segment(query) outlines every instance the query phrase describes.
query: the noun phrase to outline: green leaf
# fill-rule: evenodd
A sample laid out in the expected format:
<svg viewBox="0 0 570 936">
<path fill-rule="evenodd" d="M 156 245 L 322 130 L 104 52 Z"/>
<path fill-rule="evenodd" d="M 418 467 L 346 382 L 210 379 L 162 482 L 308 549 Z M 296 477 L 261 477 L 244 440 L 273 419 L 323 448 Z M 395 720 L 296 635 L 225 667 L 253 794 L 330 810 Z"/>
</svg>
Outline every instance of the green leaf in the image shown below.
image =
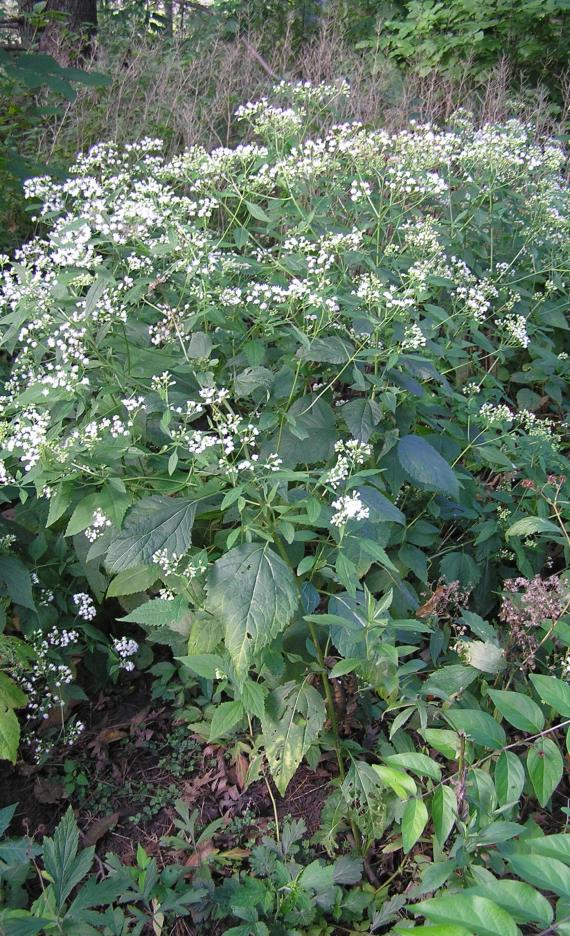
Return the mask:
<svg viewBox="0 0 570 936">
<path fill-rule="evenodd" d="M 375 427 L 380 421 L 382 414 L 382 410 L 378 403 L 374 400 L 363 397 L 352 400 L 341 407 L 340 414 L 345 421 L 348 429 L 352 436 L 358 441 L 367 443 Z"/>
<path fill-rule="evenodd" d="M 570 868 L 562 862 L 555 858 L 540 856 L 531 856 L 512 854 L 505 857 L 516 875 L 541 890 L 552 892 L 562 897 L 570 897 Z"/>
<path fill-rule="evenodd" d="M 433 825 L 436 837 L 440 846 L 442 848 L 453 828 L 457 815 L 457 804 L 455 792 L 451 787 L 443 785 L 437 788 L 433 795 L 431 808 Z"/>
<path fill-rule="evenodd" d="M 478 936 L 518 936 L 517 926 L 511 916 L 502 908 L 488 898 L 469 895 L 461 892 L 454 895 L 446 895 L 412 905 L 409 909 L 416 914 L 421 914 L 434 923 L 441 924 L 463 925 Z"/>
<path fill-rule="evenodd" d="M 530 679 L 541 700 L 556 710 L 556 712 L 564 718 L 570 718 L 570 686 L 561 680 L 552 676 L 548 676 L 531 674 Z"/>
<path fill-rule="evenodd" d="M 0 706 L 13 709 L 22 707 L 26 705 L 28 698 L 26 694 L 19 688 L 14 681 L 7 676 L 4 672 L 0 671 Z"/>
<path fill-rule="evenodd" d="M 118 574 L 110 583 L 106 595 L 107 598 L 129 595 L 138 593 L 152 587 L 161 573 L 156 566 L 141 566 L 128 569 Z"/>
<path fill-rule="evenodd" d="M 8 708 L 0 704 L 0 760 L 7 760 L 13 764 L 17 763 L 16 762 L 20 736 L 20 728 L 18 719 L 12 708 Z"/>
<path fill-rule="evenodd" d="M 525 839 L 524 843 L 525 851 L 529 851 L 531 854 L 542 855 L 548 857 L 553 857 L 570 865 L 570 833 L 560 833 L 550 835 Z"/>
<path fill-rule="evenodd" d="M 414 435 L 407 435 L 400 439 L 397 446 L 397 456 L 402 467 L 412 480 L 422 487 L 441 491 L 450 495 L 455 498 L 459 496 L 459 484 L 450 466 L 442 457 L 431 444 L 421 437 Z"/>
<path fill-rule="evenodd" d="M 536 796 L 541 806 L 545 807 L 562 778 L 564 766 L 562 755 L 555 742 L 548 738 L 541 738 L 536 741 L 528 751 L 526 764 L 529 777 Z"/>
<path fill-rule="evenodd" d="M 0 911 L 0 932 L 5 936 L 38 936 L 39 933 L 45 932 L 44 927 L 53 925 L 51 920 L 42 917 L 38 918 L 37 915 L 32 915 L 29 911 L 21 909 L 15 909 L 13 910 L 4 910 Z"/>
<path fill-rule="evenodd" d="M 32 590 L 32 585 L 30 573 L 21 560 L 12 556 L 2 556 L 0 559 L 0 582 L 5 584 L 9 596 L 14 603 L 21 606 L 35 611 L 36 607 L 33 599 Z"/>
<path fill-rule="evenodd" d="M 360 486 L 356 488 L 362 502 L 369 510 L 369 520 L 371 523 L 384 522 L 391 522 L 403 525 L 406 523 L 406 517 L 399 508 L 394 505 L 391 501 L 372 486 L 367 485 L 365 486 Z"/>
<path fill-rule="evenodd" d="M 516 522 L 509 527 L 506 532 L 506 537 L 519 536 L 519 537 L 528 536 L 540 532 L 554 533 L 560 536 L 561 530 L 557 525 L 549 520 L 537 517 L 525 517 Z"/>
<path fill-rule="evenodd" d="M 343 660 L 339 660 L 333 667 L 328 674 L 331 679 L 345 675 L 359 668 L 363 662 L 361 658 L 348 658 Z"/>
<path fill-rule="evenodd" d="M 287 416 L 288 422 L 281 434 L 275 437 L 273 444 L 288 468 L 299 464 L 314 464 L 326 461 L 331 454 L 337 437 L 335 415 L 329 404 L 315 396 L 306 396 L 295 401 L 288 411 Z M 309 440 L 309 444 L 300 446 L 299 442 Z"/>
<path fill-rule="evenodd" d="M 315 688 L 305 682 L 298 684 L 294 682 L 288 682 L 273 691 L 266 701 L 265 711 L 262 721 L 263 741 L 272 776 L 279 792 L 284 795 L 290 781 L 306 753 L 317 738 L 325 722 L 326 712 L 323 698 Z"/>
<path fill-rule="evenodd" d="M 404 809 L 401 826 L 402 830 L 402 838 L 404 853 L 408 853 L 412 848 L 421 836 L 428 821 L 428 811 L 422 798 L 408 800 Z"/>
<path fill-rule="evenodd" d="M 249 212 L 254 219 L 267 223 L 272 223 L 272 220 L 263 209 L 261 206 L 246 200 L 245 203 L 247 207 Z"/>
<path fill-rule="evenodd" d="M 407 752 L 387 756 L 384 761 L 390 765 L 399 766 L 407 769 L 420 776 L 427 776 L 437 781 L 441 780 L 441 769 L 438 763 L 427 755 L 417 752 Z"/>
<path fill-rule="evenodd" d="M 539 706 L 529 698 L 521 693 L 505 690 L 496 690 L 490 689 L 487 693 L 501 714 L 511 725 L 519 730 L 532 734 L 538 733 L 543 729 L 545 722 L 543 713 Z"/>
<path fill-rule="evenodd" d="M 400 799 L 405 800 L 416 795 L 417 791 L 417 787 L 415 782 L 404 770 L 391 766 L 374 764 L 372 768 L 378 776 L 385 787 L 392 789 Z"/>
<path fill-rule="evenodd" d="M 468 890 L 468 894 L 473 894 L 490 899 L 507 911 L 517 923 L 529 923 L 535 922 L 547 929 L 553 918 L 553 910 L 547 899 L 528 884 L 521 881 L 503 879 L 494 881 L 488 885 L 478 884 Z"/>
<path fill-rule="evenodd" d="M 476 709 L 450 709 L 445 714 L 446 718 L 456 730 L 462 732 L 477 744 L 488 748 L 495 749 L 505 746 L 506 742 L 505 730 L 488 714 Z"/>
<path fill-rule="evenodd" d="M 216 708 L 210 725 L 209 742 L 227 737 L 244 716 L 244 708 L 240 700 L 233 700 L 235 701 L 220 703 Z"/>
<path fill-rule="evenodd" d="M 166 627 L 180 621 L 188 611 L 188 602 L 183 596 L 177 596 L 172 600 L 157 598 L 146 602 L 140 605 L 129 614 L 118 619 L 122 621 L 155 627 Z"/>
<path fill-rule="evenodd" d="M 297 352 L 297 357 L 304 361 L 319 362 L 337 364 L 343 364 L 350 360 L 354 354 L 354 349 L 351 344 L 337 336 L 332 336 L 325 338 L 316 338 L 311 341 L 309 347 L 301 349 Z"/>
<path fill-rule="evenodd" d="M 78 854 L 79 832 L 72 809 L 70 806 L 58 825 L 52 838 L 44 838 L 44 866 L 52 881 L 56 906 L 59 911 L 72 890 L 88 873 L 93 861 L 94 847 L 87 848 Z"/>
<path fill-rule="evenodd" d="M 440 571 L 445 580 L 449 583 L 458 581 L 463 588 L 471 588 L 478 584 L 481 577 L 481 570 L 471 555 L 465 552 L 448 552 L 440 562 Z"/>
<path fill-rule="evenodd" d="M 460 740 L 457 732 L 446 729 L 432 729 L 428 728 L 421 731 L 422 736 L 428 745 L 444 755 L 447 759 L 456 760 L 460 750 Z"/>
<path fill-rule="evenodd" d="M 128 512 L 123 531 L 112 539 L 106 558 L 105 564 L 109 572 L 116 573 L 139 566 L 152 564 L 154 555 L 157 551 L 165 549 L 169 555 L 183 555 L 191 544 L 191 533 L 199 499 L 176 498 L 160 495 L 153 495 L 141 500 Z"/>
<path fill-rule="evenodd" d="M 223 622 L 225 630 L 225 644 L 234 664 L 238 679 L 243 682 L 255 655 L 281 632 L 289 623 L 298 605 L 298 593 L 293 573 L 283 560 L 265 544 L 243 544 L 231 550 L 216 562 L 210 570 L 208 582 L 208 609 Z"/>
<path fill-rule="evenodd" d="M 524 767 L 519 757 L 510 751 L 503 751 L 500 755 L 495 766 L 494 779 L 498 801 L 501 806 L 518 802 L 524 789 L 525 777 Z"/>
<path fill-rule="evenodd" d="M 465 655 L 469 665 L 483 672 L 495 674 L 503 670 L 506 665 L 505 654 L 504 650 L 493 641 L 475 641 L 464 642 L 462 656 Z"/>
<path fill-rule="evenodd" d="M 224 672 L 224 666 L 223 661 L 220 655 L 205 653 L 186 656 L 176 657 L 176 659 L 193 672 L 200 677 L 209 680 L 215 680 L 217 672 Z"/>
<path fill-rule="evenodd" d="M 422 688 L 423 695 L 432 695 L 446 700 L 461 692 L 477 678 L 477 671 L 472 667 L 459 664 L 453 664 L 441 667 L 428 677 Z"/>
<path fill-rule="evenodd" d="M 265 700 L 266 692 L 260 683 L 247 679 L 241 688 L 241 700 L 245 710 L 248 715 L 254 716 L 261 720 L 263 719 L 265 712 Z"/>
<path fill-rule="evenodd" d="M 472 931 L 462 926 L 449 924 L 444 924 L 424 926 L 410 928 L 409 923 L 405 924 L 400 924 L 393 927 L 394 931 L 404 936 L 434 936 L 473 936 Z"/>
<path fill-rule="evenodd" d="M 341 794 L 351 816 L 358 826 L 366 840 L 379 839 L 386 828 L 387 814 L 387 791 L 380 774 L 374 767 L 363 761 L 353 761 L 341 787 Z"/>
</svg>

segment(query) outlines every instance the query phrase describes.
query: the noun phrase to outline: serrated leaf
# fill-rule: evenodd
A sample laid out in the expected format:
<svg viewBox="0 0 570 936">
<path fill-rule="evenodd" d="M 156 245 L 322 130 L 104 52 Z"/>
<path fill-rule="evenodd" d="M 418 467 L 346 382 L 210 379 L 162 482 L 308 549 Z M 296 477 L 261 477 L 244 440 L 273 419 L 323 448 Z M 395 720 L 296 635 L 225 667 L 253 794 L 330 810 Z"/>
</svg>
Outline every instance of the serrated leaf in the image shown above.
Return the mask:
<svg viewBox="0 0 570 936">
<path fill-rule="evenodd" d="M 464 653 L 469 665 L 482 672 L 495 674 L 503 670 L 506 665 L 505 654 L 504 650 L 492 641 L 470 641 L 463 644 L 462 657 Z"/>
<path fill-rule="evenodd" d="M 300 349 L 296 354 L 301 360 L 322 363 L 343 364 L 350 360 L 354 354 L 354 347 L 348 342 L 337 336 L 332 336 L 324 338 L 316 338 L 311 341 L 309 347 Z"/>
<path fill-rule="evenodd" d="M 298 464 L 312 464 L 325 462 L 332 453 L 337 436 L 335 415 L 331 407 L 324 399 L 313 396 L 306 396 L 295 401 L 288 411 L 287 416 L 290 421 L 272 443 L 272 450 L 277 450 L 287 467 L 292 467 Z M 299 445 L 306 440 L 310 440 L 308 445 Z"/>
<path fill-rule="evenodd" d="M 346 423 L 347 427 L 353 438 L 358 441 L 367 443 L 375 427 L 380 421 L 382 414 L 382 410 L 378 403 L 374 400 L 366 398 L 361 398 L 352 400 L 341 407 L 340 412 Z"/>
<path fill-rule="evenodd" d="M 532 734 L 540 732 L 544 726 L 545 722 L 543 713 L 539 706 L 529 698 L 521 693 L 505 690 L 496 690 L 490 689 L 487 693 L 501 714 L 511 725 L 519 730 Z"/>
<path fill-rule="evenodd" d="M 411 850 L 421 836 L 428 821 L 428 811 L 422 798 L 408 800 L 404 809 L 401 826 L 403 849 L 406 854 Z"/>
<path fill-rule="evenodd" d="M 298 605 L 298 592 L 292 571 L 278 555 L 265 544 L 252 543 L 236 547 L 228 552 L 211 567 L 208 580 L 208 609 L 223 622 L 225 633 L 225 644 L 236 670 L 237 678 L 243 682 L 255 655 L 282 631 L 289 623 Z"/>
<path fill-rule="evenodd" d="M 397 456 L 402 467 L 411 479 L 422 487 L 438 490 L 457 498 L 459 494 L 459 485 L 454 473 L 449 465 L 430 443 L 423 438 L 415 435 L 407 435 L 400 439 L 397 446 Z"/>
<path fill-rule="evenodd" d="M 215 680 L 217 672 L 223 672 L 224 667 L 222 658 L 216 654 L 205 653 L 186 656 L 176 657 L 176 659 L 198 676 L 208 680 Z"/>
<path fill-rule="evenodd" d="M 415 914 L 421 914 L 434 923 L 439 924 L 463 925 L 478 936 L 518 936 L 517 926 L 509 913 L 488 898 L 460 893 L 438 897 L 431 900 L 421 902 L 410 907 Z"/>
<path fill-rule="evenodd" d="M 227 738 L 230 733 L 244 716 L 244 708 L 240 700 L 233 700 L 235 701 L 220 703 L 216 708 L 210 726 L 209 741 L 211 742 L 223 738 Z"/>
<path fill-rule="evenodd" d="M 376 839 L 380 838 L 386 828 L 387 812 L 387 789 L 375 767 L 363 761 L 353 761 L 341 787 L 341 794 L 351 816 L 358 826 L 366 840 Z"/>
<path fill-rule="evenodd" d="M 548 738 L 540 738 L 528 750 L 526 766 L 531 783 L 537 798 L 542 807 L 545 807 L 562 778 L 564 767 L 563 758 L 555 742 Z"/>
<path fill-rule="evenodd" d="M 481 570 L 471 555 L 463 551 L 454 551 L 446 554 L 440 562 L 440 572 L 447 583 L 458 581 L 463 588 L 472 588 L 477 585 L 481 577 Z"/>
<path fill-rule="evenodd" d="M 512 524 L 507 530 L 505 534 L 507 538 L 515 536 L 521 537 L 531 535 L 540 532 L 546 532 L 560 535 L 561 531 L 557 525 L 547 519 L 536 517 L 525 517 Z"/>
<path fill-rule="evenodd" d="M 72 809 L 69 807 L 57 827 L 52 838 L 44 838 L 43 848 L 44 866 L 52 881 L 55 901 L 57 909 L 61 909 L 66 899 L 74 888 L 88 873 L 93 861 L 94 847 L 86 848 L 78 854 L 79 832 Z"/>
<path fill-rule="evenodd" d="M 111 542 L 105 561 L 108 571 L 115 574 L 134 567 L 152 564 L 154 555 L 157 551 L 165 549 L 169 555 L 183 555 L 191 545 L 191 533 L 198 503 L 198 499 L 176 498 L 159 495 L 153 495 L 139 501 L 127 514 L 123 530 L 115 536 Z"/>
<path fill-rule="evenodd" d="M 549 705 L 556 710 L 556 712 L 564 718 L 570 718 L 570 686 L 561 680 L 552 676 L 548 676 L 531 674 L 530 679 L 534 686 L 541 700 Z"/>
<path fill-rule="evenodd" d="M 248 715 L 254 716 L 261 720 L 263 719 L 265 712 L 265 700 L 266 692 L 260 683 L 247 679 L 241 688 L 241 700 L 245 710 Z"/>
<path fill-rule="evenodd" d="M 289 783 L 306 753 L 317 738 L 325 722 L 326 712 L 323 698 L 315 688 L 305 682 L 298 684 L 294 682 L 288 682 L 274 690 L 267 699 L 262 723 L 263 741 L 272 776 L 279 792 L 284 795 Z"/>
</svg>

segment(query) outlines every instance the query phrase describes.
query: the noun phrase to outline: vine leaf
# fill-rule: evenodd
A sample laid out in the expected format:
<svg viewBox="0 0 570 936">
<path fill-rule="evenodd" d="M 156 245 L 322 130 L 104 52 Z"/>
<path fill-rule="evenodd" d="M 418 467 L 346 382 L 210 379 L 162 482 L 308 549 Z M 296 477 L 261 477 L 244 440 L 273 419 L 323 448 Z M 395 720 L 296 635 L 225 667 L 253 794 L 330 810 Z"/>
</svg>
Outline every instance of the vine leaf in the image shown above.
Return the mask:
<svg viewBox="0 0 570 936">
<path fill-rule="evenodd" d="M 290 623 L 298 603 L 298 593 L 293 573 L 283 560 L 265 544 L 254 543 L 241 545 L 232 549 L 214 563 L 210 571 L 208 582 L 208 610 L 223 623 L 225 634 L 225 643 L 235 668 L 238 680 L 243 683 L 255 655 L 272 640 Z"/>
<path fill-rule="evenodd" d="M 305 682 L 301 684 L 289 682 L 272 692 L 267 701 L 264 716 L 262 720 L 263 742 L 273 778 L 279 792 L 284 795 L 288 785 L 302 759 L 318 736 L 325 722 L 326 712 L 324 700 L 317 690 Z"/>
</svg>

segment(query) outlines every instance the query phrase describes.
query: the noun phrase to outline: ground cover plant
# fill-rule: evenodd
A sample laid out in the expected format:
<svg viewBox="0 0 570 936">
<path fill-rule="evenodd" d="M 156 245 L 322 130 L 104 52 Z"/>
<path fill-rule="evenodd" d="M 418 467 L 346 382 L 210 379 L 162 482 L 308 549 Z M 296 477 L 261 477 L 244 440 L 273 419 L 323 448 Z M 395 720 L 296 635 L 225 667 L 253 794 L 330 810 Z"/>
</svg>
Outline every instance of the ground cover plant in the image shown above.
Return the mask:
<svg viewBox="0 0 570 936">
<path fill-rule="evenodd" d="M 41 231 L 2 265 L 3 412 L 1 426 L 3 632 L 0 636 L 0 755 L 40 762 L 78 743 L 85 726 L 80 703 L 96 688 L 146 673 L 156 698 L 174 706 L 190 737 L 229 752 L 245 789 L 264 784 L 274 814 L 272 834 L 241 853 L 159 868 L 143 849 L 132 869 L 111 856 L 76 894 L 95 860 L 92 846 L 81 853 L 72 812 L 41 846 L 20 841 L 17 859 L 22 888 L 34 857 L 49 884 L 28 909 L 23 891 L 4 913 L 6 932 L 160 932 L 178 916 L 196 931 L 240 934 L 402 931 L 425 919 L 433 936 L 568 932 L 570 886 L 566 757 L 570 734 L 570 601 L 565 399 L 567 376 L 568 198 L 565 149 L 515 120 L 477 128 L 463 111 L 444 127 L 413 123 L 397 134 L 342 122 L 319 134 L 323 111 L 336 112 L 349 86 L 278 83 L 269 97 L 239 107 L 244 142 L 208 152 L 198 147 L 164 158 L 158 139 L 121 147 L 103 142 L 78 158 L 66 182 L 37 177 L 26 185 Z M 316 771 L 326 763 L 329 783 L 309 854 L 298 845 L 305 828 L 283 819 L 278 807 L 300 769 Z M 216 836 L 180 802 L 170 845 L 182 852 Z M 11 844 L 0 858 L 10 869 Z"/>
</svg>

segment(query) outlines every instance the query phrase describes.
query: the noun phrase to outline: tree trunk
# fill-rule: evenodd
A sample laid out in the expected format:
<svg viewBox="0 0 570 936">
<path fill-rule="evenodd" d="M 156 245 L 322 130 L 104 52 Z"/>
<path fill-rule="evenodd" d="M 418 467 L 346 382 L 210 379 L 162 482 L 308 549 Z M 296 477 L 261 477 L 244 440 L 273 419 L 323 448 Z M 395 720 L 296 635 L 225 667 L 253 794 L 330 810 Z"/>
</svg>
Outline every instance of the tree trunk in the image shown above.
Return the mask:
<svg viewBox="0 0 570 936">
<path fill-rule="evenodd" d="M 45 9 L 45 14 L 54 16 L 40 34 L 38 44 L 41 51 L 52 55 L 63 66 L 88 58 L 92 51 L 92 40 L 97 30 L 97 0 L 48 0 Z M 22 14 L 30 12 L 36 0 L 20 0 L 19 4 Z"/>
</svg>

